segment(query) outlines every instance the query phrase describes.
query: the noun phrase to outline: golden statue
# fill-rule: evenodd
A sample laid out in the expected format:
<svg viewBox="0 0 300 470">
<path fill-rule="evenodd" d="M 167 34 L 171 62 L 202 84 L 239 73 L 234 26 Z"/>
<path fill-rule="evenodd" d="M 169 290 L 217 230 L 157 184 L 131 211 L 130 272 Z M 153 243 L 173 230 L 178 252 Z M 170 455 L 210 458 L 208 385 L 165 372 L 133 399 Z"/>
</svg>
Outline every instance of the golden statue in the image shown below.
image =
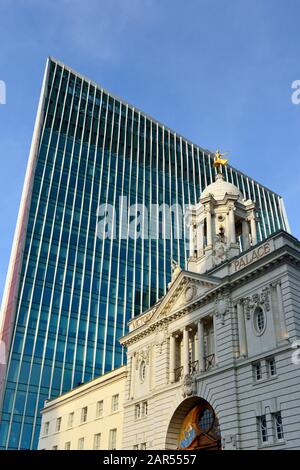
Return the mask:
<svg viewBox="0 0 300 470">
<path fill-rule="evenodd" d="M 221 166 L 223 166 L 227 165 L 228 161 L 228 159 L 220 158 L 228 154 L 228 152 L 222 154 L 218 149 L 215 153 L 214 166 L 217 170 L 218 173 L 221 173 Z"/>
</svg>

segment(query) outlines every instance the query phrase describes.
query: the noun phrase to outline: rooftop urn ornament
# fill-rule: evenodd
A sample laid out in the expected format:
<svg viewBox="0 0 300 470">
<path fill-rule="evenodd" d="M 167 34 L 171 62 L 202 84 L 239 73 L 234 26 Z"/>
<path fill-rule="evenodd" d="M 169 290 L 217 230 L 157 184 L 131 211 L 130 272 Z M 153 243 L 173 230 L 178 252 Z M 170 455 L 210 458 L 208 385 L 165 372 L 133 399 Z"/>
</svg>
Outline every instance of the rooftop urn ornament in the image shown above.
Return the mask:
<svg viewBox="0 0 300 470">
<path fill-rule="evenodd" d="M 228 152 L 223 153 L 223 154 L 218 150 L 216 150 L 215 155 L 214 163 L 214 167 L 217 169 L 217 173 L 220 174 L 221 174 L 221 167 L 227 165 L 228 161 L 228 159 L 220 158 L 228 154 Z"/>
</svg>

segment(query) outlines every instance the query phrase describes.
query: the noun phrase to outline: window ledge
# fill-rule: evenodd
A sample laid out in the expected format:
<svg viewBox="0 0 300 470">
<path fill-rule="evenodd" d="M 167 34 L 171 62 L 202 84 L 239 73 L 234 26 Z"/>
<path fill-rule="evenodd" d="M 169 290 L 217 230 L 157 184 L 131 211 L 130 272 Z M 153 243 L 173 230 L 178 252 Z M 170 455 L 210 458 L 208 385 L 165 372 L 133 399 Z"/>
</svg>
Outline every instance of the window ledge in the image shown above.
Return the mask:
<svg viewBox="0 0 300 470">
<path fill-rule="evenodd" d="M 148 418 L 148 415 L 144 415 L 146 416 L 141 416 L 137 418 L 135 418 L 135 421 L 140 421 L 145 419 Z"/>
<path fill-rule="evenodd" d="M 257 386 L 257 385 L 266 383 L 271 381 L 274 380 L 278 379 L 278 375 L 275 375 L 270 377 L 259 379 L 261 380 L 255 380 L 255 378 L 252 384 L 252 386 Z"/>
<path fill-rule="evenodd" d="M 258 445 L 258 449 L 262 450 L 266 448 L 278 447 L 286 444 L 286 441 L 284 440 L 277 440 L 279 441 L 265 443 L 261 443 Z"/>
</svg>

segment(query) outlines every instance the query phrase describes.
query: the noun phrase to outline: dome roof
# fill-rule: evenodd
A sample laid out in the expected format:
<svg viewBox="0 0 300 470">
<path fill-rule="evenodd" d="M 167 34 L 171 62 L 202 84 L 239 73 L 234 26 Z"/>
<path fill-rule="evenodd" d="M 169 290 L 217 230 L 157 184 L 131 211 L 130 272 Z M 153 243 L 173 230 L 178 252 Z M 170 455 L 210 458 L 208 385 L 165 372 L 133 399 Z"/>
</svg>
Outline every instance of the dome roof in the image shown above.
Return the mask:
<svg viewBox="0 0 300 470">
<path fill-rule="evenodd" d="M 239 189 L 234 185 L 224 180 L 223 174 L 219 173 L 221 174 L 217 174 L 215 182 L 207 186 L 201 195 L 201 199 L 207 197 L 212 194 L 215 200 L 223 200 L 226 194 L 229 195 L 237 196 L 241 199 L 243 199 L 243 196 Z"/>
</svg>

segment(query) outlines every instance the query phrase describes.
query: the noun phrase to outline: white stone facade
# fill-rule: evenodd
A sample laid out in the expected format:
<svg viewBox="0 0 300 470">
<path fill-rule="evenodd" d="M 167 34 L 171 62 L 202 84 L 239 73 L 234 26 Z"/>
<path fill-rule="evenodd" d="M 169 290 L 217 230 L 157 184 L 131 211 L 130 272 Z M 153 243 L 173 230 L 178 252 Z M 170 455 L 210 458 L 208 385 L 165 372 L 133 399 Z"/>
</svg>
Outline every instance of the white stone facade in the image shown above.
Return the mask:
<svg viewBox="0 0 300 470">
<path fill-rule="evenodd" d="M 121 449 L 123 437 L 123 408 L 126 374 L 125 366 L 106 374 L 99 378 L 82 385 L 71 391 L 66 393 L 59 397 L 46 403 L 42 413 L 42 420 L 41 431 L 38 448 L 48 450 L 84 450 Z"/>
<path fill-rule="evenodd" d="M 178 440 L 183 418 L 199 398 L 205 399 L 214 410 L 219 421 L 222 449 L 250 449 L 269 448 L 300 449 L 300 365 L 292 363 L 293 345 L 300 337 L 300 274 L 299 269 L 300 243 L 288 234 L 280 232 L 268 240 L 250 249 L 244 254 L 220 265 L 205 275 L 183 271 L 178 274 L 165 297 L 152 309 L 130 322 L 130 332 L 121 341 L 128 349 L 128 371 L 124 409 L 124 429 L 123 448 L 174 449 L 178 447 Z M 143 416 L 137 415 L 138 405 L 146 403 L 147 413 Z"/>
</svg>

